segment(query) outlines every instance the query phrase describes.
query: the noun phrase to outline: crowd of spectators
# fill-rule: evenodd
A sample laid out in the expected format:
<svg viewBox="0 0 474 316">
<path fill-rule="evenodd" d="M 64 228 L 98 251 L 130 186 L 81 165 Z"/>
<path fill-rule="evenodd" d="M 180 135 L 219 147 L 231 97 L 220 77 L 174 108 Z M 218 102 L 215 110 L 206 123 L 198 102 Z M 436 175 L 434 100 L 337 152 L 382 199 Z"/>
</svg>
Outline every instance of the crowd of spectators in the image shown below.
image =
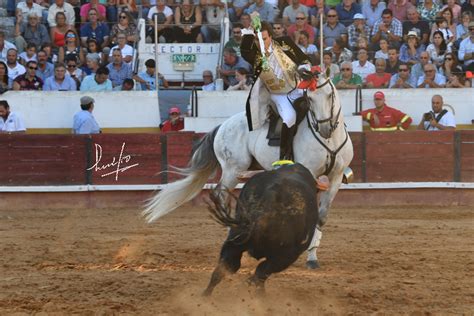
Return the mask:
<svg viewBox="0 0 474 316">
<path fill-rule="evenodd" d="M 243 29 L 251 29 L 251 13 L 258 12 L 262 20 L 272 23 L 275 37 L 290 36 L 314 64 L 319 64 L 340 89 L 360 87 L 375 88 L 409 88 L 448 87 L 457 88 L 470 87 L 474 63 L 474 0 L 356 0 L 234 0 L 225 4 L 219 0 L 25 0 L 12 9 L 10 0 L 9 13 L 15 16 L 15 36 L 13 41 L 7 41 L 4 32 L 0 29 L 0 92 L 8 89 L 19 90 L 66 90 L 99 91 L 134 89 L 152 89 L 169 86 L 167 81 L 161 73 L 156 84 L 154 59 L 145 61 L 146 71 L 134 74 L 131 65 L 135 45 L 138 39 L 137 20 L 141 15 L 147 20 L 146 41 L 153 42 L 156 32 L 160 43 L 219 42 L 222 20 L 227 13 L 232 24 L 230 38 L 223 51 L 223 63 L 216 71 L 216 75 L 224 80 L 225 87 L 234 90 L 245 90 L 251 85 L 253 68 L 239 55 Z M 322 29 L 324 36 L 322 48 L 319 39 L 321 17 L 324 22 Z M 325 57 L 319 61 L 321 49 Z M 155 32 L 154 19 L 159 23 Z"/>
</svg>

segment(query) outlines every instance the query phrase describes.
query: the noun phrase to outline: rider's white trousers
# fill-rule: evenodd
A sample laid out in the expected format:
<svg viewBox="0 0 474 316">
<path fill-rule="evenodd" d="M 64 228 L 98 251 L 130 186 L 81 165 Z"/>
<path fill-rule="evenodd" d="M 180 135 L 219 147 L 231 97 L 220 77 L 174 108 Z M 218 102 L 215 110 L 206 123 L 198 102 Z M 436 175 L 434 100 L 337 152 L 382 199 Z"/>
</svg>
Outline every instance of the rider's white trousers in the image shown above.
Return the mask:
<svg viewBox="0 0 474 316">
<path fill-rule="evenodd" d="M 296 122 L 296 112 L 292 105 L 288 99 L 288 96 L 292 100 L 298 99 L 296 98 L 303 96 L 302 90 L 298 89 L 292 91 L 289 95 L 285 94 L 271 94 L 271 99 L 276 105 L 279 114 L 283 121 L 288 127 L 292 127 Z"/>
</svg>

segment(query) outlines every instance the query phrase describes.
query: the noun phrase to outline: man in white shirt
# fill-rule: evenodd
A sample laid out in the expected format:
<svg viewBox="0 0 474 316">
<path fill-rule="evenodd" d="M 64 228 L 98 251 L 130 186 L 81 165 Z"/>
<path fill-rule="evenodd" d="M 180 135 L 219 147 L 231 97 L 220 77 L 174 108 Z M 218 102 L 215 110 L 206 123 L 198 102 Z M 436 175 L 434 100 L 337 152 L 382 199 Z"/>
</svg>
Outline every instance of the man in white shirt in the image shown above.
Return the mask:
<svg viewBox="0 0 474 316">
<path fill-rule="evenodd" d="M 203 79 L 203 83 L 202 90 L 205 91 L 214 91 L 216 90 L 216 86 L 214 81 L 213 79 L 213 75 L 212 71 L 208 70 L 204 70 L 202 75 Z"/>
<path fill-rule="evenodd" d="M 353 73 L 357 74 L 363 79 L 364 83 L 366 78 L 369 74 L 375 73 L 376 71 L 375 65 L 368 61 L 368 53 L 366 49 L 359 49 L 357 57 L 359 58 L 356 61 L 352 62 Z"/>
<path fill-rule="evenodd" d="M 424 114 L 417 128 L 419 130 L 437 131 L 444 130 L 454 130 L 456 127 L 455 119 L 452 113 L 443 108 L 444 101 L 441 95 L 434 95 L 432 98 L 432 111 Z"/>
<path fill-rule="evenodd" d="M 133 55 L 133 47 L 127 44 L 126 35 L 124 34 L 119 34 L 118 36 L 117 34 L 117 39 L 118 45 L 114 46 L 110 51 L 109 56 L 109 60 L 111 60 L 115 49 L 119 49 L 122 55 L 123 61 L 128 64 L 132 63 Z"/>
<path fill-rule="evenodd" d="M 470 21 L 468 25 L 468 31 L 469 29 L 470 36 L 461 41 L 459 50 L 458 55 L 458 57 L 460 61 L 464 61 L 464 66 L 469 70 L 473 71 L 474 69 L 474 21 Z"/>
<path fill-rule="evenodd" d="M 171 26 L 174 22 L 173 21 L 173 12 L 171 8 L 165 5 L 165 0 L 157 0 L 156 5 L 149 10 L 147 17 L 148 30 L 147 31 L 147 35 L 154 39 L 154 16 L 157 15 L 158 33 L 158 37 L 162 36 L 167 43 L 172 43 L 174 37 Z"/>
<path fill-rule="evenodd" d="M 43 7 L 38 4 L 34 3 L 33 0 L 26 0 L 26 1 L 18 3 L 16 11 L 17 17 L 20 13 L 22 16 L 25 24 L 28 19 L 29 15 L 33 13 L 38 17 L 39 17 L 40 22 L 42 21 L 42 17 Z"/>
<path fill-rule="evenodd" d="M 6 100 L 0 100 L 0 133 L 26 133 L 26 128 L 20 116 L 16 113 L 10 111 L 10 106 Z"/>
<path fill-rule="evenodd" d="M 69 26 L 74 27 L 75 21 L 75 14 L 74 9 L 71 4 L 65 2 L 65 0 L 55 0 L 55 4 L 51 5 L 48 11 L 48 22 L 50 27 L 56 27 L 55 17 L 58 12 L 63 12 L 66 16 L 66 22 Z"/>
<path fill-rule="evenodd" d="M 11 81 L 12 81 L 17 77 L 20 75 L 24 74 L 26 71 L 25 67 L 18 63 L 18 57 L 17 50 L 13 48 L 12 48 L 8 50 L 7 55 L 8 76 Z"/>
</svg>

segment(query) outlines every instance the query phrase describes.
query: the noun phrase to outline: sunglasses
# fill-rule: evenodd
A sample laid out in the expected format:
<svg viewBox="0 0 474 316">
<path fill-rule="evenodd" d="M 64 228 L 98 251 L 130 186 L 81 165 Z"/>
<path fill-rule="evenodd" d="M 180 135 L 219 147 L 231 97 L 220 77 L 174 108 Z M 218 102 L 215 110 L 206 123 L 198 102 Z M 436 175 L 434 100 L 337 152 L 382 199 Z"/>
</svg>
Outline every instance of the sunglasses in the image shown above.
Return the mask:
<svg viewBox="0 0 474 316">
<path fill-rule="evenodd" d="M 399 71 L 403 72 L 407 72 L 409 70 L 407 69 L 399 69 Z"/>
<path fill-rule="evenodd" d="M 336 17 L 338 15 L 327 15 L 327 17 Z"/>
<path fill-rule="evenodd" d="M 74 65 L 70 64 L 72 65 L 67 65 L 68 68 L 76 68 L 77 66 L 78 65 Z"/>
<path fill-rule="evenodd" d="M 304 20 L 307 18 L 301 17 L 297 17 L 296 20 Z"/>
<path fill-rule="evenodd" d="M 278 30 L 282 28 L 280 27 L 273 27 L 273 29 L 274 29 Z"/>
<path fill-rule="evenodd" d="M 39 68 L 35 67 L 29 67 L 30 70 L 36 70 Z"/>
<path fill-rule="evenodd" d="M 352 69 L 348 68 L 341 68 L 342 71 L 349 71 Z"/>
<path fill-rule="evenodd" d="M 126 16 L 120 16 L 120 19 L 126 19 L 128 17 Z"/>
<path fill-rule="evenodd" d="M 65 37 L 70 38 L 74 38 L 77 37 L 73 34 L 69 34 Z"/>
</svg>

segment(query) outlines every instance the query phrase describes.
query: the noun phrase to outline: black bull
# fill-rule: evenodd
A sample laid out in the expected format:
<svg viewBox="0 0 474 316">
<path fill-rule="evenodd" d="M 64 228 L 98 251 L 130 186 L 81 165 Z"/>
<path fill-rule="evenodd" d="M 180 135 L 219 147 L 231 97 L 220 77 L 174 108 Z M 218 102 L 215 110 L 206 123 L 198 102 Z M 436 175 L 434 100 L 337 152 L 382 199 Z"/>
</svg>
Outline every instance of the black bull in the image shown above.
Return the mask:
<svg viewBox="0 0 474 316">
<path fill-rule="evenodd" d="M 242 255 L 246 250 L 253 257 L 257 259 L 265 258 L 257 267 L 255 272 L 249 281 L 257 286 L 257 290 L 264 291 L 264 281 L 272 274 L 284 270 L 297 260 L 301 253 L 307 249 L 312 239 L 318 219 L 317 189 L 315 180 L 310 172 L 300 164 L 282 166 L 276 170 L 263 172 L 252 177 L 244 186 L 237 201 L 235 216 L 231 215 L 230 203 L 223 205 L 221 198 L 215 194 L 211 194 L 212 205 L 208 206 L 211 213 L 218 222 L 230 228 L 229 234 L 222 247 L 219 262 L 212 275 L 209 285 L 203 294 L 210 295 L 215 287 L 227 273 L 235 273 L 240 268 Z"/>
</svg>

